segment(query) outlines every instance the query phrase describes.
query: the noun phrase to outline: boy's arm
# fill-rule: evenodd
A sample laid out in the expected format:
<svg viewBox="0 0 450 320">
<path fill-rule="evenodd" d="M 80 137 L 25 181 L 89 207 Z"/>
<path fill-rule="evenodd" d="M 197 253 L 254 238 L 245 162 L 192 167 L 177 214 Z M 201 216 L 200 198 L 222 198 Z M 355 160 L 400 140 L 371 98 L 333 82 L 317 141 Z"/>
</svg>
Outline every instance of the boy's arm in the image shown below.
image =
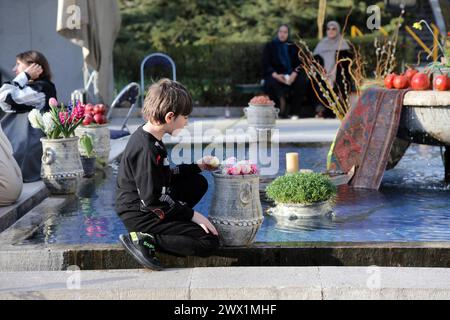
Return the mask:
<svg viewBox="0 0 450 320">
<path fill-rule="evenodd" d="M 169 221 L 177 220 L 186 221 L 190 221 L 194 213 L 193 209 L 182 203 L 180 201 L 174 200 L 168 195 L 164 194 L 164 184 L 161 180 L 161 175 L 160 170 L 152 160 L 150 156 L 146 156 L 144 160 L 137 167 L 142 169 L 135 172 L 135 177 L 136 185 L 140 200 L 140 209 L 142 212 L 146 212 L 157 215 L 160 220 Z"/>
<path fill-rule="evenodd" d="M 194 164 L 181 164 L 171 169 L 171 171 L 172 175 L 176 178 L 179 176 L 190 175 L 200 173 L 201 171 L 200 167 L 196 164 L 192 163 Z"/>
</svg>

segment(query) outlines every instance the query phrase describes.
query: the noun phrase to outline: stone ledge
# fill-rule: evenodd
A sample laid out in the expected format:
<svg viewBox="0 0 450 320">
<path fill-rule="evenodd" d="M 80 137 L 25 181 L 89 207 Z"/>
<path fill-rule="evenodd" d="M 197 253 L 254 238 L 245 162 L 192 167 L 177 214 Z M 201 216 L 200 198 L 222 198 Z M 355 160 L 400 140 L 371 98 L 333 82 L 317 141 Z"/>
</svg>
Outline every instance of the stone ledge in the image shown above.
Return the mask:
<svg viewBox="0 0 450 320">
<path fill-rule="evenodd" d="M 212 268 L 172 269 L 160 272 L 140 270 L 121 270 L 66 272 L 14 272 L 0 273 L 0 299 L 58 299 L 62 300 L 71 299 L 190 299 L 194 300 L 203 299 L 214 300 L 219 299 L 248 300 L 309 299 L 313 300 L 358 299 L 450 299 L 450 269 L 434 268 L 379 268 L 373 269 L 358 267 L 320 267 L 312 268 L 296 267 L 286 268 L 256 267 L 234 268 Z M 368 270 L 376 272 L 379 279 L 374 285 L 368 283 L 374 274 Z"/>
<path fill-rule="evenodd" d="M 24 184 L 23 189 L 21 195 L 15 204 L 8 206 L 4 207 L 0 207 L 0 232 L 4 231 L 12 225 L 29 211 L 44 200 L 48 195 L 48 191 L 42 181 L 37 182 Z"/>
<path fill-rule="evenodd" d="M 403 106 L 409 106 L 428 107 L 433 106 L 450 107 L 450 91 L 440 91 L 426 90 L 424 91 L 408 91 L 405 95 L 403 101 Z"/>
</svg>

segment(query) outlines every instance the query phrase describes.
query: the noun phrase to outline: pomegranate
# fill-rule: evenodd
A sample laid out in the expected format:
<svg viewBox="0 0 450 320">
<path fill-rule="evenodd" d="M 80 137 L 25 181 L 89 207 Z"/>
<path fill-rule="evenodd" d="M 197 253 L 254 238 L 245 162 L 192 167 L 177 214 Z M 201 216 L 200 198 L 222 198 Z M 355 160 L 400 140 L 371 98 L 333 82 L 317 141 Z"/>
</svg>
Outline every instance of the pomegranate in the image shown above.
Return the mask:
<svg viewBox="0 0 450 320">
<path fill-rule="evenodd" d="M 403 75 L 398 75 L 394 77 L 393 82 L 393 86 L 397 89 L 404 89 L 409 87 L 409 81 L 407 77 Z"/>
<path fill-rule="evenodd" d="M 97 124 L 101 124 L 105 123 L 105 118 L 102 114 L 98 113 L 94 115 L 94 120 Z"/>
<path fill-rule="evenodd" d="M 411 86 L 413 90 L 425 90 L 429 89 L 430 85 L 430 81 L 428 75 L 427 75 L 423 73 L 418 73 L 414 75 L 411 81 Z"/>
<path fill-rule="evenodd" d="M 412 68 L 408 68 L 405 73 L 404 75 L 407 77 L 408 77 L 409 81 L 411 81 L 414 75 L 418 73 L 418 71 L 416 69 Z"/>
<path fill-rule="evenodd" d="M 394 87 L 393 82 L 394 79 L 396 75 L 397 74 L 393 73 L 388 75 L 387 75 L 384 80 L 384 84 L 386 88 L 391 89 Z"/>
<path fill-rule="evenodd" d="M 433 84 L 434 89 L 440 91 L 446 91 L 449 85 L 448 81 L 450 80 L 446 75 L 438 75 L 434 77 Z"/>
<path fill-rule="evenodd" d="M 93 120 L 92 116 L 90 114 L 86 114 L 82 122 L 82 125 L 90 125 Z"/>
</svg>

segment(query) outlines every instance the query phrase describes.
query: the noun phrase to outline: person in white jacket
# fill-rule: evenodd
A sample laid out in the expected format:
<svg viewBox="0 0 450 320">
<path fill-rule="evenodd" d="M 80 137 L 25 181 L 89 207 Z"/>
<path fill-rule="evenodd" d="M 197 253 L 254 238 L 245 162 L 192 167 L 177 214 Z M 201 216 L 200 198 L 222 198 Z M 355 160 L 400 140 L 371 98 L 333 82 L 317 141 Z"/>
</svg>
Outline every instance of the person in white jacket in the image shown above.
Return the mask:
<svg viewBox="0 0 450 320">
<path fill-rule="evenodd" d="M 22 174 L 20 169 L 16 161 L 13 156 L 13 149 L 9 141 L 3 131 L 0 124 L 0 206 L 5 206 L 13 204 L 19 197 L 22 191 L 23 185 L 22 178 Z"/>
</svg>

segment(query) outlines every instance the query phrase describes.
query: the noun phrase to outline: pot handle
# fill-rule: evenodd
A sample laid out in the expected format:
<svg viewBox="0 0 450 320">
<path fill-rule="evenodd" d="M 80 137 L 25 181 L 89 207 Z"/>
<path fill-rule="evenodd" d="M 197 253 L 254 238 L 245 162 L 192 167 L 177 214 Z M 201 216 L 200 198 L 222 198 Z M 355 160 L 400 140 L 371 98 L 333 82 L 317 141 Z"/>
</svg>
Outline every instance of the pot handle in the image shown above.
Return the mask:
<svg viewBox="0 0 450 320">
<path fill-rule="evenodd" d="M 240 188 L 239 197 L 240 201 L 244 204 L 249 204 L 252 198 L 252 189 L 250 183 L 247 182 L 247 183 L 242 184 Z"/>
<path fill-rule="evenodd" d="M 50 147 L 48 147 L 43 151 L 42 161 L 44 164 L 49 165 L 55 162 L 56 158 L 56 153 L 54 149 Z"/>
<path fill-rule="evenodd" d="M 248 107 L 246 107 L 243 109 L 245 116 L 247 116 L 248 112 Z"/>
<path fill-rule="evenodd" d="M 278 117 L 280 110 L 279 108 L 274 108 L 276 118 L 278 118 Z"/>
</svg>

